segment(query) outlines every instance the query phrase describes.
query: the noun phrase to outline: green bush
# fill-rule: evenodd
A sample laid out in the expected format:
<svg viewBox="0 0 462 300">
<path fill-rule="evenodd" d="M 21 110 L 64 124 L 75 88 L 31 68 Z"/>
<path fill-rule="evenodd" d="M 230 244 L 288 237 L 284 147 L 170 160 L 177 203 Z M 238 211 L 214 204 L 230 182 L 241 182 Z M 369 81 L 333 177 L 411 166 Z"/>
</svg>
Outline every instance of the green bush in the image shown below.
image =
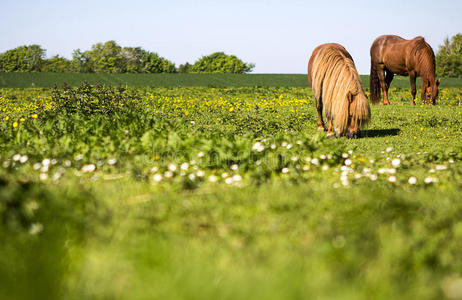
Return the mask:
<svg viewBox="0 0 462 300">
<path fill-rule="evenodd" d="M 217 52 L 207 56 L 204 56 L 191 66 L 190 71 L 192 73 L 232 73 L 241 74 L 249 72 L 254 68 L 254 64 L 245 63 L 234 55 L 227 55 L 222 52 Z"/>
</svg>

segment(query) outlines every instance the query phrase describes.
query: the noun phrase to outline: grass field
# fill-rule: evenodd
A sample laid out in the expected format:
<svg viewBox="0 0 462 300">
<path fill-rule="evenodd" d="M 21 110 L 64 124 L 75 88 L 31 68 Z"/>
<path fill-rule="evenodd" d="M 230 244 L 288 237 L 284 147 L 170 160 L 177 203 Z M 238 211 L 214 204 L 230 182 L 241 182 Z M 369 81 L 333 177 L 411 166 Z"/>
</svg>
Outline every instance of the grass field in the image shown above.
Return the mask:
<svg viewBox="0 0 462 300">
<path fill-rule="evenodd" d="M 141 87 L 124 89 L 83 85 L 77 88 L 3 88 L 0 92 L 0 299 L 7 299 L 434 299 L 460 299 L 462 295 L 462 123 L 461 88 L 442 88 L 437 106 L 410 106 L 409 89 L 391 88 L 389 106 L 372 106 L 372 122 L 365 128 L 361 139 L 330 138 L 316 130 L 316 117 L 311 88 L 294 86 L 222 87 L 212 87 Z"/>
<path fill-rule="evenodd" d="M 257 86 L 268 87 L 308 87 L 307 74 L 110 74 L 60 73 L 0 73 L 0 88 L 19 88 L 44 87 L 51 88 L 55 84 L 61 86 L 66 83 L 72 86 L 78 86 L 85 81 L 93 84 L 98 83 L 109 85 L 119 85 L 137 87 L 182 87 L 195 86 L 218 87 L 252 87 Z M 443 78 L 441 85 L 444 88 L 462 88 L 462 79 L 454 78 Z M 409 77 L 396 76 L 392 83 L 392 87 L 399 88 L 409 88 Z M 369 88 L 369 75 L 362 75 L 361 78 L 364 87 Z M 420 89 L 421 81 L 418 77 L 418 86 Z"/>
</svg>

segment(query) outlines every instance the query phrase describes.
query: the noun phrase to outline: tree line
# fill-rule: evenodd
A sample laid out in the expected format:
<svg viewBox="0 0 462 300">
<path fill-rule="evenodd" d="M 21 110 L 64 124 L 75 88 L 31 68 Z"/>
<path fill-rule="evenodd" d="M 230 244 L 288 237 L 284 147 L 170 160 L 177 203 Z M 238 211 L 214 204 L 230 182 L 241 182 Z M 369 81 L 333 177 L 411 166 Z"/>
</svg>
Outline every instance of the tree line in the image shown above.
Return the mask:
<svg viewBox="0 0 462 300">
<path fill-rule="evenodd" d="M 177 67 L 174 63 L 160 56 L 156 53 L 145 50 L 140 47 L 121 47 L 116 42 L 111 40 L 104 43 L 97 43 L 92 46 L 90 50 L 82 51 L 79 49 L 73 51 L 72 59 L 67 59 L 64 57 L 57 55 L 50 58 L 45 58 L 46 50 L 38 45 L 28 45 L 22 46 L 12 49 L 0 54 L 0 72 L 71 72 L 94 73 L 215 73 L 246 73 L 252 71 L 254 64 L 244 62 L 240 59 L 233 55 L 228 55 L 222 52 L 217 52 L 207 56 L 203 56 L 193 64 L 186 63 Z"/>
<path fill-rule="evenodd" d="M 97 73 L 246 73 L 252 71 L 255 65 L 245 62 L 233 55 L 228 55 L 222 52 L 218 52 L 202 57 L 192 64 L 186 63 L 178 66 L 154 52 L 147 51 L 139 47 L 121 47 L 114 41 L 94 44 L 90 50 L 84 51 L 78 49 L 73 51 L 72 59 L 67 59 L 58 55 L 45 59 L 46 50 L 38 45 L 21 46 L 0 54 L 0 72 L 74 72 Z M 462 77 L 462 34 L 458 33 L 450 39 L 446 38 L 436 54 L 436 74 L 441 77 Z"/>
</svg>

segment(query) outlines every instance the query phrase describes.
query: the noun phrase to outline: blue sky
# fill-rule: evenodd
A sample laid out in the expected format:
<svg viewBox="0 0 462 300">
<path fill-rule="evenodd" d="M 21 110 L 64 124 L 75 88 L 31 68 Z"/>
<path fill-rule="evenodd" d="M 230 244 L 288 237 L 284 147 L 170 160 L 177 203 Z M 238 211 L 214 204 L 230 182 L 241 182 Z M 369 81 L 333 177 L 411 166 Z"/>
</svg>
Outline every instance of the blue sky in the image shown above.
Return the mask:
<svg viewBox="0 0 462 300">
<path fill-rule="evenodd" d="M 192 63 L 202 56 L 218 51 L 235 55 L 247 62 L 256 63 L 254 73 L 306 73 L 307 62 L 312 51 L 317 45 L 328 42 L 341 43 L 352 55 L 360 74 L 367 74 L 369 70 L 369 48 L 375 37 L 384 34 L 396 34 L 406 38 L 423 35 L 436 52 L 444 39 L 462 31 L 462 1 L 433 0 L 405 1 L 401 0 L 367 1 L 354 1 L 250 0 L 216 1 L 202 0 L 159 0 L 155 1 L 141 0 L 122 1 L 96 0 L 17 0 L 13 1 L 1 0 L 0 37 L 0 53 L 21 45 L 38 44 L 47 50 L 48 57 L 58 54 L 70 58 L 74 49 L 88 50 L 94 43 L 115 40 L 120 46 L 138 46 L 157 53 L 178 65 L 187 62 Z"/>
</svg>

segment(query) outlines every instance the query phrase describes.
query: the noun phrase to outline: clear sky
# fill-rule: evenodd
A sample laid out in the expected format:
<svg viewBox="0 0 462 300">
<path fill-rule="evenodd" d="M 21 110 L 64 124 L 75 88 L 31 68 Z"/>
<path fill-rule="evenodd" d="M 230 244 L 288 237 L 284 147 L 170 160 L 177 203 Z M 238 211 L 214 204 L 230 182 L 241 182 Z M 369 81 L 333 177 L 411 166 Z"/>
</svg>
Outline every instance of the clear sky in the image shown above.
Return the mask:
<svg viewBox="0 0 462 300">
<path fill-rule="evenodd" d="M 462 0 L 428 0 L 411 1 L 401 0 L 337 1 L 319 0 L 315 1 L 291 0 L 235 0 L 231 1 L 211 0 L 132 0 L 128 1 L 108 0 L 0 0 L 0 53 L 21 45 L 38 44 L 47 50 L 47 58 L 57 54 L 70 58 L 74 49 L 89 50 L 94 43 L 114 40 L 121 46 L 139 46 L 146 50 L 155 52 L 178 65 L 187 62 L 192 63 L 202 56 L 218 51 L 236 55 L 246 62 L 256 63 L 254 73 L 306 73 L 308 59 L 316 45 L 328 42 L 341 43 L 352 55 L 360 74 L 369 74 L 369 48 L 375 37 L 384 34 L 396 34 L 406 38 L 412 38 L 419 35 L 423 36 L 436 52 L 446 37 L 462 32 Z"/>
</svg>

